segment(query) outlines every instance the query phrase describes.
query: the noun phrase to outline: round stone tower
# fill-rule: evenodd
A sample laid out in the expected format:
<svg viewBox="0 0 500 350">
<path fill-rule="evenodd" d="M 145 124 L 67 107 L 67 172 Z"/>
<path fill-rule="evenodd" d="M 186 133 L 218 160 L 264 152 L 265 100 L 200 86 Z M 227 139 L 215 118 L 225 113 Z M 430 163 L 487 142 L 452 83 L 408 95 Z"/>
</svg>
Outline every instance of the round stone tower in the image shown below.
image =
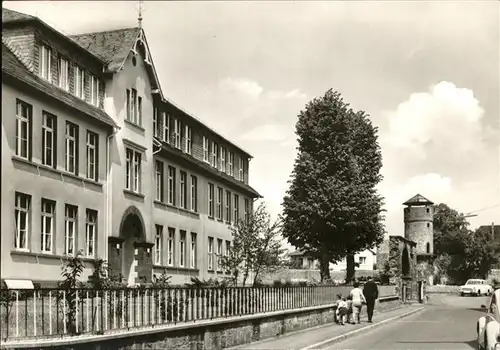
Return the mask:
<svg viewBox="0 0 500 350">
<path fill-rule="evenodd" d="M 407 205 L 404 209 L 404 226 L 405 224 L 404 234 L 405 238 L 415 242 L 417 244 L 415 252 L 417 256 L 420 255 L 433 255 L 433 227 L 434 203 L 430 201 L 421 195 L 418 194 L 402 204 Z"/>
</svg>

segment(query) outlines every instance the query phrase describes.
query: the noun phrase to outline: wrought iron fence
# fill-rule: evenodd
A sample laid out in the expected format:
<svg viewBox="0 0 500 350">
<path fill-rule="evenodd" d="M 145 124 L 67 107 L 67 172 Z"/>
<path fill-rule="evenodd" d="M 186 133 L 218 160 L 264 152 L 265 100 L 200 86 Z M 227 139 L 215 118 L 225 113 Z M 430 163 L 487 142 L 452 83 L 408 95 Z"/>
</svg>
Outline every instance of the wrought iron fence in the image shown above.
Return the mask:
<svg viewBox="0 0 500 350">
<path fill-rule="evenodd" d="M 96 290 L 90 289 L 69 289 L 1 290 L 1 315 L 0 330 L 2 340 L 72 336 L 82 334 L 102 334 L 114 331 L 200 321 L 210 319 L 223 318 L 333 304 L 338 293 L 346 295 L 349 291 L 349 287 L 329 286 L 293 286 L 291 287 L 267 287 L 203 288 L 133 288 Z M 380 286 L 379 291 L 381 296 L 395 295 L 394 286 Z"/>
</svg>

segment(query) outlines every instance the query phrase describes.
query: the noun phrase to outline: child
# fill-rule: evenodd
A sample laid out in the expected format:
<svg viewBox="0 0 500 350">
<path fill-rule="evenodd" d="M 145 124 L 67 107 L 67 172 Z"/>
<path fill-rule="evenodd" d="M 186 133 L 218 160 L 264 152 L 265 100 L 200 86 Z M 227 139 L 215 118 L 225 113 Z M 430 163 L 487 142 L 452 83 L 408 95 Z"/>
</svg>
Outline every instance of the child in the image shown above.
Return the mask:
<svg viewBox="0 0 500 350">
<path fill-rule="evenodd" d="M 348 304 L 345 297 L 342 297 L 339 293 L 337 303 L 337 318 L 339 321 L 340 325 L 345 325 L 347 318 L 348 312 L 349 314 Z"/>
</svg>

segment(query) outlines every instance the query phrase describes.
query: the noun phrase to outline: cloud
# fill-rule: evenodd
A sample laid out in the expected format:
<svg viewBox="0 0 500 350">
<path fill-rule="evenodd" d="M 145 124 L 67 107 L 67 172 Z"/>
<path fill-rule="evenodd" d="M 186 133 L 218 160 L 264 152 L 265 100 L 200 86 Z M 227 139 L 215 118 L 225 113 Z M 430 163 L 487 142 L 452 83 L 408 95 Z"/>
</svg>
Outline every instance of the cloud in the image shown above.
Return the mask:
<svg viewBox="0 0 500 350">
<path fill-rule="evenodd" d="M 222 91 L 229 92 L 235 92 L 240 94 L 249 96 L 253 98 L 258 98 L 264 90 L 259 84 L 254 81 L 246 79 L 236 79 L 229 77 L 220 82 L 219 85 Z"/>
<path fill-rule="evenodd" d="M 260 125 L 253 129 L 243 134 L 242 139 L 246 140 L 255 141 L 282 141 L 286 140 L 289 136 L 290 130 L 287 130 L 287 126 L 283 125 L 275 124 L 263 124 L 265 125 Z"/>
<path fill-rule="evenodd" d="M 498 131 L 483 123 L 485 111 L 471 89 L 458 87 L 450 82 L 442 81 L 430 87 L 428 91 L 412 93 L 406 100 L 400 103 L 391 111 L 384 113 L 385 119 L 380 127 L 380 143 L 382 148 L 384 181 L 380 185 L 379 190 L 386 199 L 386 228 L 389 234 L 403 235 L 403 202 L 419 193 L 435 203 L 445 203 L 460 211 L 468 212 L 497 203 L 498 185 L 491 187 L 498 175 L 491 168 L 491 163 L 495 158 L 495 148 L 489 147 L 488 142 L 497 142 Z"/>
<path fill-rule="evenodd" d="M 446 154 L 446 158 L 452 161 L 461 160 L 464 156 L 476 154 L 483 149 L 483 140 L 481 120 L 485 113 L 471 90 L 457 87 L 452 83 L 443 81 L 430 88 L 430 92 L 416 93 L 410 95 L 409 99 L 398 106 L 396 110 L 388 113 L 389 134 L 387 140 L 390 147 L 406 151 L 420 158 L 426 158 L 432 153 L 437 155 Z"/>
</svg>

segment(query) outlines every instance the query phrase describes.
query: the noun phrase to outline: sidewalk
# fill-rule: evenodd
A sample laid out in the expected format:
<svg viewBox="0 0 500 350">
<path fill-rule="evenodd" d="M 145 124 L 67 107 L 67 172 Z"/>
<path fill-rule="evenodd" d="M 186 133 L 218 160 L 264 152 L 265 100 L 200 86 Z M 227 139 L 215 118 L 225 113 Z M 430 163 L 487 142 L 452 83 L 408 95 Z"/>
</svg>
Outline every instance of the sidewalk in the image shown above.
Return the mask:
<svg viewBox="0 0 500 350">
<path fill-rule="evenodd" d="M 375 312 L 372 324 L 368 323 L 365 317 L 361 319 L 361 324 L 352 325 L 348 324 L 344 326 L 336 324 L 328 324 L 287 334 L 277 338 L 272 338 L 231 348 L 231 350 L 235 350 L 273 349 L 303 349 L 315 344 L 328 341 L 330 339 L 338 337 L 347 336 L 351 331 L 358 330 L 365 328 L 371 328 L 375 325 L 388 322 L 393 318 L 399 318 L 411 312 L 416 312 L 424 307 L 421 305 L 411 305 L 409 306 L 403 306 L 393 310 L 380 313 Z"/>
</svg>

